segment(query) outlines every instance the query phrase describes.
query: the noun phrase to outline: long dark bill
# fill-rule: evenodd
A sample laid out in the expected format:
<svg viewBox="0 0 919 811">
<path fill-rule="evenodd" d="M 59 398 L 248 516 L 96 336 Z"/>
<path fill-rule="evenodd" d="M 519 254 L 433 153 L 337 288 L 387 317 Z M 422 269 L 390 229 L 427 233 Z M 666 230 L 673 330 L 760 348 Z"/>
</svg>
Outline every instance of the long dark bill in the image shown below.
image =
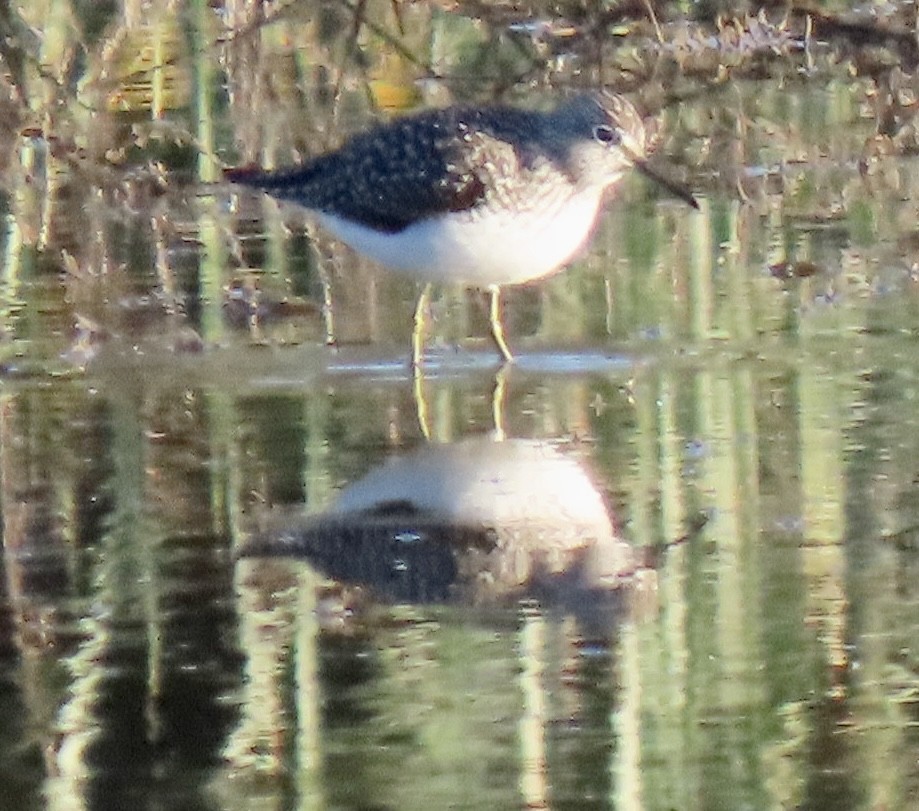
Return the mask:
<svg viewBox="0 0 919 811">
<path fill-rule="evenodd" d="M 699 206 L 691 191 L 686 187 L 666 177 L 650 167 L 645 160 L 636 159 L 633 164 L 641 173 L 661 186 L 675 197 L 683 201 L 698 211 Z"/>
</svg>

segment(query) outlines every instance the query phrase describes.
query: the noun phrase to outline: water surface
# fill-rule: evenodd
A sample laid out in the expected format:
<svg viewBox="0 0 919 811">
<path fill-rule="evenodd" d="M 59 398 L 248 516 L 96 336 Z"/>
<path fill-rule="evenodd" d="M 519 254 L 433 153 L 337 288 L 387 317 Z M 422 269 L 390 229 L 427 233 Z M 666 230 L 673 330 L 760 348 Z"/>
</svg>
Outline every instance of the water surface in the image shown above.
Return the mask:
<svg viewBox="0 0 919 811">
<path fill-rule="evenodd" d="M 507 294 L 508 331 L 520 362 L 501 371 L 478 296 L 450 288 L 435 295 L 428 363 L 418 377 L 407 366 L 416 284 L 387 275 L 269 201 L 201 183 L 211 170 L 167 124 L 196 121 L 196 135 L 224 159 L 286 162 L 334 143 L 389 101 L 438 103 L 437 93 L 487 98 L 499 65 L 516 65 L 522 51 L 495 19 L 492 42 L 468 18 L 416 3 L 401 21 L 372 16 L 350 47 L 329 3 L 322 19 L 292 13 L 224 47 L 192 52 L 173 29 L 113 20 L 86 31 L 114 43 L 121 28 L 172 53 L 162 84 L 125 83 L 91 118 L 95 140 L 76 137 L 82 147 L 147 148 L 171 168 L 164 186 L 95 157 L 76 171 L 44 135 L 21 132 L 6 170 L 0 323 L 0 491 L 4 527 L 0 611 L 0 809 L 281 808 L 911 809 L 919 800 L 917 721 L 917 340 L 915 158 L 879 148 L 869 78 L 737 80 L 726 92 L 666 110 L 661 155 L 699 191 L 698 214 L 630 177 L 617 192 L 589 250 L 568 272 Z M 568 84 L 599 79 L 556 60 L 545 87 L 531 77 L 508 96 L 533 105 Z M 394 41 L 452 69 L 450 82 L 421 81 Z M 182 17 L 200 39 L 206 21 Z"/>
</svg>

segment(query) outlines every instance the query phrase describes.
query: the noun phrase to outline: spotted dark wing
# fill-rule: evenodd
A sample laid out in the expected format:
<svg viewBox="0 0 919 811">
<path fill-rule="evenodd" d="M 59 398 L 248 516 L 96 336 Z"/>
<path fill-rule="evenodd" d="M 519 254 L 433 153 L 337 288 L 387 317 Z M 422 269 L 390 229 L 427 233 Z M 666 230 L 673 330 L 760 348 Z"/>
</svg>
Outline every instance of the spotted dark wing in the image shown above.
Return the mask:
<svg viewBox="0 0 919 811">
<path fill-rule="evenodd" d="M 480 109 L 450 108 L 401 119 L 358 136 L 338 151 L 321 157 L 304 167 L 268 173 L 245 170 L 231 170 L 226 177 L 231 181 L 258 188 L 278 198 L 291 201 L 310 209 L 339 216 L 385 231 L 396 232 L 415 222 L 441 213 L 469 210 L 486 202 L 495 174 L 505 170 L 517 160 L 514 148 L 504 141 Z"/>
</svg>

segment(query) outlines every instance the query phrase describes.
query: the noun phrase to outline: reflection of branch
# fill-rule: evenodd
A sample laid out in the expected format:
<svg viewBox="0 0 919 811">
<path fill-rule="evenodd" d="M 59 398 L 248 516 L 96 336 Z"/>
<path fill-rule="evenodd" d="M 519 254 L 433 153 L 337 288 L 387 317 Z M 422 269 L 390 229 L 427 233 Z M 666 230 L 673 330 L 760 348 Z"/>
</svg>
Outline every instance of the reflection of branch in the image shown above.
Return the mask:
<svg viewBox="0 0 919 811">
<path fill-rule="evenodd" d="M 9 100 L 15 102 L 21 110 L 29 106 L 28 83 L 25 72 L 27 66 L 33 70 L 38 79 L 47 82 L 56 88 L 68 89 L 64 67 L 69 68 L 73 66 L 72 50 L 65 63 L 55 66 L 60 69 L 60 77 L 51 72 L 41 58 L 39 40 L 34 31 L 18 14 L 11 14 L 8 3 L 0 3 L 0 65 L 6 68 L 6 82 L 15 92 L 9 94 Z M 75 100 L 78 105 L 88 109 L 79 99 L 68 98 L 68 102 Z"/>
<path fill-rule="evenodd" d="M 818 9 L 803 5 L 794 5 L 790 10 L 792 15 L 809 19 L 811 23 L 813 35 L 826 38 L 835 37 L 844 39 L 857 47 L 872 46 L 890 47 L 896 50 L 904 61 L 903 67 L 908 71 L 914 70 L 919 64 L 919 49 L 914 32 L 889 28 L 879 24 L 873 20 L 847 20 Z"/>
<path fill-rule="evenodd" d="M 383 27 L 366 17 L 364 13 L 364 1 L 360 0 L 355 4 L 347 0 L 338 0 L 339 4 L 352 13 L 355 18 L 355 29 L 353 33 L 355 39 L 360 26 L 364 26 L 387 45 L 395 50 L 401 56 L 414 65 L 424 70 L 427 75 L 431 75 L 432 71 L 430 65 L 419 59 L 417 55 Z"/>
<path fill-rule="evenodd" d="M 0 3 L 0 58 L 5 64 L 10 75 L 10 81 L 22 95 L 24 84 L 23 66 L 28 54 L 22 44 L 22 26 L 16 24 L 11 14 L 8 3 Z"/>
<path fill-rule="evenodd" d="M 709 514 L 704 511 L 698 511 L 695 515 L 690 516 L 684 533 L 678 537 L 660 544 L 644 546 L 638 548 L 641 558 L 636 569 L 655 569 L 659 568 L 661 560 L 666 552 L 673 548 L 692 541 L 699 534 L 709 521 Z"/>
<path fill-rule="evenodd" d="M 261 28 L 281 18 L 283 14 L 296 5 L 299 0 L 290 0 L 286 3 L 280 2 L 272 6 L 270 11 L 266 11 L 264 4 L 256 4 L 259 13 L 254 15 L 252 19 L 242 27 L 236 27 L 227 30 L 225 34 L 219 37 L 215 44 L 226 44 L 249 38 L 259 32 Z"/>
<path fill-rule="evenodd" d="M 919 526 L 911 526 L 903 529 L 881 535 L 881 540 L 892 545 L 899 551 L 915 551 L 919 546 Z"/>
<path fill-rule="evenodd" d="M 347 0 L 338 0 L 338 4 L 352 14 L 353 22 L 348 42 L 356 41 L 360 28 L 365 27 L 413 64 L 430 72 L 430 68 L 396 37 L 367 17 L 365 13 L 366 0 L 358 0 L 354 2 Z M 298 5 L 299 0 L 290 0 L 285 3 L 278 3 L 269 13 L 260 5 L 260 15 L 242 27 L 232 29 L 220 38 L 219 43 L 229 44 L 252 36 L 263 27 L 280 19 L 284 14 Z"/>
</svg>

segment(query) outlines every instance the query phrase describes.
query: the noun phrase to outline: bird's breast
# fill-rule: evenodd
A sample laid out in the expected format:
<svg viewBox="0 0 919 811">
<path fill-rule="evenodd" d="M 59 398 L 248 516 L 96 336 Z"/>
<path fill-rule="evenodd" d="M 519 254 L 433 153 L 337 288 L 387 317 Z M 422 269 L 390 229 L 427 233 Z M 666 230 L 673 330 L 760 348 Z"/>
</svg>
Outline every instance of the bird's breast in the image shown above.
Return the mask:
<svg viewBox="0 0 919 811">
<path fill-rule="evenodd" d="M 544 199 L 513 209 L 497 206 L 485 206 L 467 211 L 453 212 L 419 220 L 397 232 L 381 232 L 328 213 L 319 214 L 320 222 L 335 236 L 356 250 L 391 270 L 409 275 L 423 281 L 458 283 L 482 287 L 523 283 L 544 277 L 561 268 L 576 256 L 591 234 L 601 204 L 602 192 L 598 189 L 589 189 L 561 199 Z"/>
</svg>

